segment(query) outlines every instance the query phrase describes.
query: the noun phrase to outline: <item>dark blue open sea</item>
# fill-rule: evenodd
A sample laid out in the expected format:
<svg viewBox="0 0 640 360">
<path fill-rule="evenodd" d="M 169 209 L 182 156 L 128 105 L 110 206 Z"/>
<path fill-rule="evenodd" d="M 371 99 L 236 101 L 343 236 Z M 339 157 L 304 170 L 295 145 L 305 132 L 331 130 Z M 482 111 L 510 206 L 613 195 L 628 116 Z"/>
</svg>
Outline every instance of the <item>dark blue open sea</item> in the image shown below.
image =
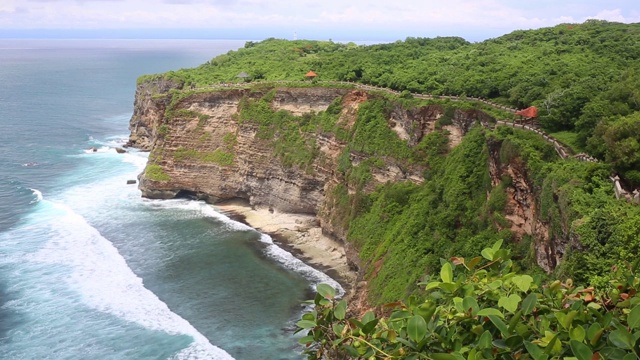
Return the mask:
<svg viewBox="0 0 640 360">
<path fill-rule="evenodd" d="M 126 185 L 127 179 L 135 179 L 145 166 L 146 153 L 117 154 L 114 148 L 126 142 L 137 76 L 197 65 L 244 44 L 238 41 L 136 40 L 0 40 L 0 359 L 301 359 L 300 350 L 291 329 L 302 311 L 301 303 L 315 283 L 330 280 L 274 245 L 269 237 L 231 220 L 204 203 L 185 200 L 156 201 L 142 199 L 136 185 Z M 91 147 L 99 148 L 98 152 L 86 151 Z"/>
</svg>

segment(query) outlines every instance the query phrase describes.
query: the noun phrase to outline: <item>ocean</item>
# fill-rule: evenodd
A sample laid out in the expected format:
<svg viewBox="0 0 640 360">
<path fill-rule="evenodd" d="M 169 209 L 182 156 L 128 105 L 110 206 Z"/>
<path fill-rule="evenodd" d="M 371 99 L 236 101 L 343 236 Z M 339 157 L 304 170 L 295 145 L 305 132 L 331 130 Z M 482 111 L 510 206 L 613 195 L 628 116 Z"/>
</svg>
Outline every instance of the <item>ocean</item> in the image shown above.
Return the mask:
<svg viewBox="0 0 640 360">
<path fill-rule="evenodd" d="M 333 281 L 276 246 L 271 238 L 233 220 L 201 201 L 142 199 L 136 185 L 126 185 L 144 169 L 148 154 L 133 150 L 121 155 L 114 150 L 128 138 L 128 122 L 132 112 L 136 80 L 140 75 L 196 66 L 222 53 L 244 46 L 242 41 L 133 40 L 0 40 L 0 359 L 303 359 L 293 328 L 315 283 Z"/>
</svg>

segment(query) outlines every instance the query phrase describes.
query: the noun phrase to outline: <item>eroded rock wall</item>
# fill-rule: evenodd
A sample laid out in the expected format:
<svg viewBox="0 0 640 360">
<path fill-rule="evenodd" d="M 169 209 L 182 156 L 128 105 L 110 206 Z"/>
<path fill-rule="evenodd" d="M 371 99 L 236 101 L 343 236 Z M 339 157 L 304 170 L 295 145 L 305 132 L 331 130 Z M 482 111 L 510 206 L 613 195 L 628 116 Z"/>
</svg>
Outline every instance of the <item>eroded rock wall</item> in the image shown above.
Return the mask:
<svg viewBox="0 0 640 360">
<path fill-rule="evenodd" d="M 231 89 L 224 91 L 193 91 L 172 99 L 171 91 L 180 85 L 163 79 L 140 84 L 136 93 L 135 107 L 130 126 L 131 132 L 130 145 L 151 151 L 147 171 L 140 176 L 140 189 L 146 198 L 172 198 L 183 195 L 204 199 L 211 203 L 240 198 L 248 200 L 251 205 L 272 208 L 284 212 L 316 214 L 324 232 L 342 241 L 346 239 L 345 222 L 336 221 L 335 212 L 339 206 L 330 195 L 339 186 L 346 186 L 349 193 L 355 192 L 338 170 L 338 160 L 347 145 L 333 134 L 320 132 L 313 135 L 318 152 L 310 167 L 285 166 L 275 154 L 271 140 L 258 136 L 259 126 L 256 122 L 240 121 L 241 101 L 260 99 L 273 89 Z M 550 238 L 547 224 L 541 222 L 535 193 L 524 163 L 518 162 L 501 163 L 498 144 L 489 144 L 491 154 L 489 166 L 494 187 L 505 175 L 513 179 L 513 184 L 508 188 L 506 218 L 517 240 L 528 234 L 534 239 L 539 265 L 549 272 L 557 265 L 564 250 L 558 239 Z M 478 110 L 455 110 L 445 122 L 437 123 L 445 114 L 445 109 L 437 104 L 411 110 L 395 107 L 387 120 L 389 127 L 411 146 L 415 146 L 428 134 L 440 126 L 448 132 L 450 148 L 456 146 L 474 123 L 488 124 L 493 119 Z M 312 88 L 277 88 L 271 102 L 271 109 L 286 111 L 298 116 L 325 110 L 337 99 L 342 100 L 342 111 L 337 124 L 351 130 L 357 119 L 358 106 L 372 96 L 363 90 L 316 87 Z M 373 191 L 377 186 L 389 182 L 408 181 L 421 184 L 423 169 L 418 166 L 410 167 L 389 158 L 382 158 L 383 166 L 372 168 L 372 178 L 363 191 Z M 349 263 L 355 270 L 360 268 L 358 250 L 345 243 Z M 365 154 L 349 153 L 353 167 L 368 158 Z M 150 174 L 151 168 L 155 171 L 155 177 Z"/>
<path fill-rule="evenodd" d="M 550 230 L 551 226 L 548 222 L 544 221 L 546 214 L 542 214 L 539 198 L 541 190 L 535 188 L 530 174 L 525 162 L 519 157 L 510 158 L 507 162 L 500 157 L 501 142 L 489 140 L 489 168 L 493 187 L 498 186 L 503 180 L 508 179 L 509 186 L 505 186 L 506 196 L 506 206 L 503 214 L 509 225 L 505 227 L 510 230 L 516 242 L 523 241 L 525 236 L 529 236 L 533 243 L 536 263 L 549 274 L 560 264 L 566 250 L 571 246 L 577 246 L 577 241 L 571 241 L 568 224 L 564 224 L 562 231 L 555 234 Z M 566 214 L 560 214 L 563 219 Z"/>
</svg>

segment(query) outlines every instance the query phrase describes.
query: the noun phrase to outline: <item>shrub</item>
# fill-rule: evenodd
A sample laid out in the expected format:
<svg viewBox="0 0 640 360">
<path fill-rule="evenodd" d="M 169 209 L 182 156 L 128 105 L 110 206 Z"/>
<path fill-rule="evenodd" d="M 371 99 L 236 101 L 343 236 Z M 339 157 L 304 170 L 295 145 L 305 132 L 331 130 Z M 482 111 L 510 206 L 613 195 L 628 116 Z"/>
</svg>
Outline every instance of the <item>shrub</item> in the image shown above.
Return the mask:
<svg viewBox="0 0 640 360">
<path fill-rule="evenodd" d="M 325 284 L 318 284 L 313 311 L 304 314 L 297 323 L 298 331 L 306 331 L 306 335 L 298 341 L 306 347 L 305 354 L 311 359 L 425 359 L 448 360 L 483 359 L 576 359 L 581 360 L 604 359 L 637 359 L 640 353 L 640 296 L 637 292 L 640 282 L 640 278 L 637 274 L 638 261 L 633 265 L 615 269 L 615 278 L 605 287 L 599 289 L 576 286 L 570 278 L 563 282 L 556 280 L 543 285 L 539 277 L 513 272 L 510 251 L 501 248 L 502 240 L 482 250 L 481 255 L 469 260 L 459 257 L 443 260 L 439 276 L 426 277 L 422 283 L 427 294 L 422 300 L 412 296 L 406 303 L 398 302 L 385 305 L 387 316 L 377 316 L 371 311 L 360 317 L 348 317 L 346 300 L 335 299 L 335 290 Z"/>
</svg>

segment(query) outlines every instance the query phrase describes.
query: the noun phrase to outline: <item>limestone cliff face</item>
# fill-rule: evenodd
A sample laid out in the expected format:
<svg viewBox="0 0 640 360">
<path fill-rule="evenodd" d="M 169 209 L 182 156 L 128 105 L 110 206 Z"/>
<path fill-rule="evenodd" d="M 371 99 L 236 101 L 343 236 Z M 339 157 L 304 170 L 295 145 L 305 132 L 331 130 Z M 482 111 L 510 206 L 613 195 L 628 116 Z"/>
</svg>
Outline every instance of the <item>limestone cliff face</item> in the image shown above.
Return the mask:
<svg viewBox="0 0 640 360">
<path fill-rule="evenodd" d="M 157 136 L 157 132 L 163 120 L 165 110 L 170 100 L 169 91 L 173 89 L 178 89 L 181 85 L 170 80 L 162 78 L 155 80 L 141 83 L 137 86 L 135 95 L 133 115 L 131 119 L 129 128 L 131 132 L 129 142 L 130 145 L 143 150 L 151 150 L 152 142 Z"/>
<path fill-rule="evenodd" d="M 273 208 L 283 212 L 304 213 L 317 215 L 324 232 L 342 240 L 346 238 L 346 225 L 334 216 L 337 205 L 330 194 L 340 185 L 346 185 L 348 193 L 356 192 L 338 170 L 338 160 L 346 145 L 332 134 L 320 133 L 313 134 L 317 153 L 311 165 L 303 169 L 293 165 L 287 166 L 275 155 L 272 141 L 258 135 L 259 123 L 241 120 L 242 101 L 262 99 L 271 89 L 228 89 L 224 91 L 179 91 L 179 96 L 171 95 L 172 89 L 178 89 L 180 85 L 166 80 L 158 80 L 141 83 L 136 91 L 135 107 L 130 126 L 131 132 L 130 145 L 151 151 L 146 171 L 140 177 L 140 189 L 146 198 L 173 198 L 179 196 L 192 196 L 212 203 L 239 198 L 248 200 L 251 205 Z M 547 270 L 553 269 L 562 255 L 556 243 L 549 238 L 547 226 L 540 221 L 533 189 L 524 164 L 515 163 L 501 164 L 495 146 L 491 147 L 490 167 L 494 185 L 506 174 L 513 178 L 513 186 L 509 188 L 507 216 L 511 230 L 521 238 L 525 234 L 532 236 L 538 248 L 538 263 Z M 448 131 L 450 148 L 456 146 L 474 123 L 488 124 L 492 119 L 484 113 L 476 110 L 459 110 L 446 114 L 443 106 L 431 105 L 412 110 L 406 110 L 399 106 L 393 109 L 387 122 L 390 128 L 411 146 L 418 144 L 423 137 L 436 129 L 437 122 L 445 116 L 447 121 L 438 124 Z M 358 106 L 372 96 L 365 91 L 350 89 L 315 87 L 311 88 L 277 88 L 270 101 L 271 109 L 287 111 L 297 116 L 325 110 L 338 98 L 342 103 L 342 110 L 337 123 L 350 130 L 356 122 Z M 383 158 L 384 165 L 372 168 L 372 178 L 363 190 L 372 191 L 377 186 L 388 182 L 409 181 L 419 184 L 423 182 L 423 169 L 417 166 L 408 168 L 392 159 Z M 347 244 L 347 257 L 354 268 L 359 268 L 357 251 Z M 353 152 L 348 155 L 354 166 L 368 158 L 363 154 Z"/>
<path fill-rule="evenodd" d="M 139 180 L 143 196 L 151 198 L 171 198 L 183 195 L 190 195 L 213 203 L 234 198 L 247 199 L 253 205 L 273 207 L 285 212 L 306 213 L 315 214 L 318 206 L 322 201 L 324 186 L 331 175 L 332 169 L 324 158 L 313 163 L 313 171 L 305 171 L 294 166 L 286 167 L 275 157 L 268 141 L 256 137 L 258 126 L 252 123 L 238 121 L 238 111 L 241 99 L 259 99 L 264 92 L 245 90 L 222 91 L 195 93 L 180 100 L 173 106 L 174 115 L 169 119 L 164 112 L 167 105 L 166 100 L 157 95 L 149 97 L 146 93 L 142 93 L 143 99 L 136 100 L 137 107 L 132 120 L 133 145 L 148 144 L 151 151 L 149 165 L 159 166 L 168 179 L 159 179 L 143 174 Z M 283 109 L 297 114 L 325 110 L 332 101 L 346 93 L 344 89 L 311 88 L 307 89 L 282 89 L 277 91 L 272 103 L 274 110 Z M 319 139 L 320 149 L 330 157 L 340 148 L 333 139 Z"/>
<path fill-rule="evenodd" d="M 497 186 L 504 178 L 509 178 L 511 184 L 506 187 L 507 198 L 505 212 L 505 217 L 509 224 L 507 227 L 514 235 L 516 241 L 522 241 L 525 236 L 531 236 L 535 250 L 536 263 L 544 270 L 549 273 L 555 269 L 561 261 L 565 251 L 570 246 L 579 246 L 575 238 L 572 242 L 568 224 L 562 221 L 562 229 L 561 233 L 553 234 L 550 230 L 550 225 L 542 219 L 546 217 L 541 213 L 539 197 L 539 189 L 535 189 L 525 162 L 517 157 L 505 162 L 501 161 L 500 150 L 502 145 L 498 142 L 490 141 L 488 145 L 490 154 L 489 159 L 489 168 L 493 186 Z M 561 218 L 565 219 L 567 214 L 559 214 Z"/>
</svg>

